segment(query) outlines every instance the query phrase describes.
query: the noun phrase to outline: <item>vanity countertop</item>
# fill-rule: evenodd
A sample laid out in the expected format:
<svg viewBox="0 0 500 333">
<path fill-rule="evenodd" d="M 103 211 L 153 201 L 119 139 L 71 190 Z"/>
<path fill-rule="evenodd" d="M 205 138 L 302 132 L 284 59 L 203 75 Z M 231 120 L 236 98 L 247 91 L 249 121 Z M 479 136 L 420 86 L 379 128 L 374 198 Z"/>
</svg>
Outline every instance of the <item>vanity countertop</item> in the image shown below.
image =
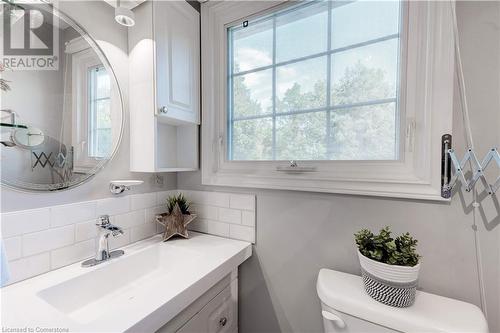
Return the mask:
<svg viewBox="0 0 500 333">
<path fill-rule="evenodd" d="M 32 328 L 35 333 L 39 329 L 50 329 L 54 332 L 153 332 L 173 318 L 220 280 L 252 255 L 251 243 L 191 232 L 191 239 L 177 239 L 162 243 L 160 235 L 124 247 L 125 255 L 102 264 L 89 268 L 84 268 L 78 263 L 5 287 L 1 289 L 1 328 L 19 329 Z"/>
</svg>

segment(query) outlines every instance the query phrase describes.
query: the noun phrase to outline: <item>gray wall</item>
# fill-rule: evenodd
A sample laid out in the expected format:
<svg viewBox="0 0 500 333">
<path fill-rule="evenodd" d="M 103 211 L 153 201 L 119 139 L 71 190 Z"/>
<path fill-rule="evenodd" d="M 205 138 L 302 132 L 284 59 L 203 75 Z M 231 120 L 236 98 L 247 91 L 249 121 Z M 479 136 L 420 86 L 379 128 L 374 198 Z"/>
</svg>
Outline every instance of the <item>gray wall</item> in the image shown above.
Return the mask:
<svg viewBox="0 0 500 333">
<path fill-rule="evenodd" d="M 480 305 L 473 225 L 476 220 L 484 271 L 487 307 L 491 332 L 500 332 L 500 226 L 500 209 L 497 199 L 481 195 L 481 206 L 474 219 L 471 195 L 460 192 L 455 194 L 451 203 L 437 203 L 421 201 L 269 190 L 255 190 L 201 186 L 200 173 L 178 173 L 178 188 L 185 189 L 225 190 L 257 193 L 257 241 L 252 258 L 241 266 L 240 273 L 240 332 L 320 332 L 322 328 L 319 303 L 315 289 L 316 276 L 320 268 L 326 267 L 352 273 L 360 273 L 353 240 L 353 233 L 363 227 L 377 229 L 389 224 L 396 233 L 409 231 L 419 239 L 419 250 L 423 257 L 420 284 L 422 290 Z M 500 2 L 457 2 L 465 71 L 474 137 L 479 156 L 484 156 L 488 148 L 499 146 L 500 104 Z M 454 138 L 456 147 L 462 152 L 465 146 L 458 101 L 454 121 Z"/>
<path fill-rule="evenodd" d="M 129 138 L 128 95 L 128 37 L 126 28 L 117 24 L 114 20 L 114 9 L 103 1 L 60 1 L 59 6 L 62 11 L 77 22 L 95 38 L 110 62 L 116 74 L 124 98 L 125 114 L 125 125 L 122 141 L 117 154 L 104 170 L 87 183 L 74 189 L 52 193 L 25 193 L 11 190 L 4 187 L 1 188 L 1 210 L 4 212 L 55 205 L 73 202 L 90 200 L 110 196 L 108 188 L 109 180 L 116 179 L 139 179 L 144 180 L 145 184 L 130 191 L 137 193 L 176 188 L 176 174 L 164 174 L 164 186 L 155 185 L 153 175 L 147 174 L 129 173 L 129 166 Z"/>
</svg>

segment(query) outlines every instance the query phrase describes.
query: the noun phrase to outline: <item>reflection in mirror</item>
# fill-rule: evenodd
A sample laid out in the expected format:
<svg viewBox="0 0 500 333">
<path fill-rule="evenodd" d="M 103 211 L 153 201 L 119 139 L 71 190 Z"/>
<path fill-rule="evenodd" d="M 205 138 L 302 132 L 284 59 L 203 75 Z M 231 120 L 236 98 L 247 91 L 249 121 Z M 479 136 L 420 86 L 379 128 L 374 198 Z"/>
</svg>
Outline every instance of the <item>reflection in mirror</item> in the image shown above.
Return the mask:
<svg viewBox="0 0 500 333">
<path fill-rule="evenodd" d="M 122 129 L 122 102 L 118 85 L 110 65 L 97 45 L 73 20 L 46 4 L 15 4 L 2 2 L 2 12 L 16 19 L 12 30 L 19 21 L 21 32 L 24 27 L 23 16 L 19 16 L 20 11 L 42 13 L 35 19 L 44 21 L 33 35 L 42 46 L 46 38 L 53 41 L 51 58 L 43 57 L 29 57 L 46 60 L 30 67 L 25 55 L 4 56 L 0 65 L 1 79 L 0 83 L 1 157 L 1 176 L 2 184 L 25 190 L 57 190 L 76 186 L 93 176 L 112 158 L 120 141 Z M 11 45 L 22 45 L 23 34 L 11 32 Z"/>
</svg>

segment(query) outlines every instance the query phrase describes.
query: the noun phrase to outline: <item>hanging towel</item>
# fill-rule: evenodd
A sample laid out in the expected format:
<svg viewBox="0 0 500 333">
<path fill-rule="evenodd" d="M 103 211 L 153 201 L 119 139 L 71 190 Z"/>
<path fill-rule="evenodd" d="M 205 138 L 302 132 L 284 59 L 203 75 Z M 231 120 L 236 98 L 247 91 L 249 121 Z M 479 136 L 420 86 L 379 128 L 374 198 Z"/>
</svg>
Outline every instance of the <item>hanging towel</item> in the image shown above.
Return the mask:
<svg viewBox="0 0 500 333">
<path fill-rule="evenodd" d="M 4 246 L 3 240 L 1 238 L 0 241 L 0 264 L 1 268 L 0 277 L 0 286 L 2 287 L 6 284 L 10 277 L 10 275 L 6 253 Z"/>
</svg>

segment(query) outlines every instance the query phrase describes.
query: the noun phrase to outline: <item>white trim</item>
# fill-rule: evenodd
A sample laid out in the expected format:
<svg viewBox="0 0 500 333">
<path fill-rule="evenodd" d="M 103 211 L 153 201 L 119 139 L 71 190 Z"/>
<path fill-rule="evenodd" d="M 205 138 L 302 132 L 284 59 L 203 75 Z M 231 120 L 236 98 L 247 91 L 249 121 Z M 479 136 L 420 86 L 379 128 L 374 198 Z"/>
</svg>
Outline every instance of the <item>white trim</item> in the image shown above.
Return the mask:
<svg viewBox="0 0 500 333">
<path fill-rule="evenodd" d="M 317 172 L 298 174 L 286 174 L 276 171 L 276 166 L 284 163 L 275 161 L 253 162 L 227 161 L 225 154 L 226 66 L 226 26 L 250 15 L 270 10 L 280 2 L 209 2 L 202 4 L 202 135 L 202 184 L 209 185 L 237 186 L 324 192 L 442 200 L 440 186 L 441 134 L 451 133 L 453 97 L 453 68 L 454 64 L 453 39 L 449 2 L 407 2 L 408 12 L 407 26 L 408 32 L 406 66 L 407 83 L 405 89 L 403 124 L 401 129 L 414 128 L 412 136 L 408 136 L 404 153 L 400 161 L 318 161 L 300 162 L 305 166 L 316 166 Z"/>
</svg>

